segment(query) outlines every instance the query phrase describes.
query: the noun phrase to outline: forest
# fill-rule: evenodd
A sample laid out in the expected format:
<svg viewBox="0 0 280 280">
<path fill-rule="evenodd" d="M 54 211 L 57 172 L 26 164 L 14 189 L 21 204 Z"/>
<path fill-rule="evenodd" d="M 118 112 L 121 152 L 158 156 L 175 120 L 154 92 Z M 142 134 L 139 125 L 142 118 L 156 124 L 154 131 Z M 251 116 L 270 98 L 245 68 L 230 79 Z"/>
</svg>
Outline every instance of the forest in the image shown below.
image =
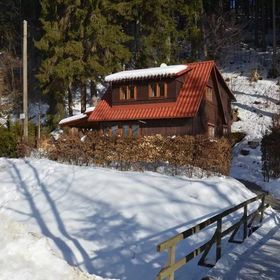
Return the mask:
<svg viewBox="0 0 280 280">
<path fill-rule="evenodd" d="M 73 115 L 73 103 L 74 97 L 78 91 L 81 102 L 81 112 L 86 111 L 86 105 L 97 93 L 97 86 L 104 83 L 104 77 L 108 74 L 122 70 L 158 66 L 162 63 L 179 64 L 200 60 L 211 59 L 221 60 L 220 51 L 223 46 L 245 41 L 250 47 L 265 51 L 273 45 L 273 13 L 276 19 L 275 35 L 278 35 L 280 8 L 280 2 L 271 0 L 180 0 L 176 1 L 164 0 L 131 0 L 125 1 L 115 0 L 0 0 L 0 113 L 21 113 L 22 79 L 22 20 L 28 20 L 28 89 L 30 100 L 34 102 L 42 101 L 48 104 L 48 124 L 53 128 L 64 115 Z"/>
</svg>

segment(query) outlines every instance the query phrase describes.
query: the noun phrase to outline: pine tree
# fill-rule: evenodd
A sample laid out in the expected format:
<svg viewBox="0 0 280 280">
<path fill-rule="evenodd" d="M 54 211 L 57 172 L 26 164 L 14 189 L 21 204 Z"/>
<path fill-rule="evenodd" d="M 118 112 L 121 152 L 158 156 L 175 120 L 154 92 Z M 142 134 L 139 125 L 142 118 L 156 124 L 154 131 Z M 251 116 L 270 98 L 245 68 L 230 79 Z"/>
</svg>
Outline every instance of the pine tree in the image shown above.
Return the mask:
<svg viewBox="0 0 280 280">
<path fill-rule="evenodd" d="M 127 39 L 120 26 L 116 25 L 114 22 L 115 5 L 106 0 L 97 1 L 89 0 L 78 1 L 70 0 L 61 2 L 42 0 L 42 7 L 41 22 L 45 33 L 40 40 L 36 43 L 37 48 L 41 51 L 43 58 L 38 76 L 43 91 L 49 95 L 50 103 L 50 114 L 57 115 L 57 119 L 50 119 L 54 124 L 58 119 L 62 117 L 64 105 L 64 99 L 67 93 L 68 100 L 71 100 L 71 92 L 80 87 L 81 97 L 82 111 L 85 111 L 88 84 L 102 81 L 105 74 L 121 69 L 123 64 L 129 57 L 129 51 L 124 47 L 124 43 Z"/>
<path fill-rule="evenodd" d="M 20 12 L 21 14 L 20 7 L 20 1 L 18 0 L 10 0 L 6 1 L 1 1 L 0 4 L 0 35 L 1 33 L 0 40 L 0 50 L 4 49 L 10 52 L 12 51 L 14 55 L 15 53 L 16 55 L 16 50 L 20 45 L 20 41 L 19 43 L 18 39 L 20 32 Z"/>
</svg>

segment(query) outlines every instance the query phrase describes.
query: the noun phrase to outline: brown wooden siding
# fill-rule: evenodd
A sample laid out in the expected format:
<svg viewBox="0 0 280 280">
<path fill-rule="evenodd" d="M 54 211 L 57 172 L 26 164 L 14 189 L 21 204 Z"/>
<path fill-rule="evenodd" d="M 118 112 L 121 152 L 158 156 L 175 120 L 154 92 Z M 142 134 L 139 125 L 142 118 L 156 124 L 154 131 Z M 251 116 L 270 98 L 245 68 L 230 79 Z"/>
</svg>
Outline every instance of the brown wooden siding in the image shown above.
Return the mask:
<svg viewBox="0 0 280 280">
<path fill-rule="evenodd" d="M 142 81 L 144 80 L 134 81 L 133 83 L 136 87 L 136 99 L 122 100 L 120 98 L 120 86 L 124 86 L 129 84 L 129 82 L 123 83 L 116 83 L 112 85 L 112 106 L 117 105 L 136 104 L 151 103 L 158 102 L 156 103 L 165 102 L 175 102 L 183 84 L 184 80 L 186 76 L 182 75 L 176 79 L 172 78 L 157 80 L 148 80 Z M 155 97 L 153 98 L 149 97 L 149 84 L 152 82 L 165 82 L 167 86 L 167 95 L 165 98 Z"/>
<path fill-rule="evenodd" d="M 116 125 L 119 127 L 119 136 L 123 132 L 121 132 L 123 125 L 129 125 L 130 127 L 134 124 L 138 124 L 140 131 L 139 135 L 146 136 L 154 135 L 159 134 L 167 136 L 178 135 L 188 135 L 203 134 L 205 133 L 200 116 L 195 118 L 173 119 L 151 120 L 147 120 L 139 122 L 139 121 L 114 122 L 103 122 L 100 127 L 101 129 L 110 128 Z"/>
<path fill-rule="evenodd" d="M 198 113 L 198 117 L 200 118 L 202 125 L 202 129 L 203 133 L 207 133 L 208 128 L 208 124 L 215 125 L 215 136 L 223 136 L 223 127 L 227 126 L 225 122 L 224 117 L 223 107 L 226 108 L 225 112 L 227 116 L 229 115 L 227 107 L 224 107 L 226 102 L 229 102 L 229 99 L 227 99 L 227 93 L 223 91 L 219 81 L 217 81 L 213 70 L 210 76 L 208 83 L 208 86 L 211 86 L 213 90 L 213 98 L 212 102 L 206 100 L 205 95 L 201 103 L 200 109 Z"/>
</svg>

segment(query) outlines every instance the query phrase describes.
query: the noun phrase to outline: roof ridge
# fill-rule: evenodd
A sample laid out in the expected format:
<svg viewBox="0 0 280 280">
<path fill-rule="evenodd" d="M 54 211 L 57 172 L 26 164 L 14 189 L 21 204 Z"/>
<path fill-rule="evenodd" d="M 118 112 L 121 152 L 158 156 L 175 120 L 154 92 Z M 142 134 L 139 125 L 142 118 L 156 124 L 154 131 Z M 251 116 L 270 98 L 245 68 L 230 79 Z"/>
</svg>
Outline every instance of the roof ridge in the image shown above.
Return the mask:
<svg viewBox="0 0 280 280">
<path fill-rule="evenodd" d="M 206 61 L 202 61 L 192 62 L 188 64 L 185 65 L 203 64 L 210 63 L 216 64 L 215 61 L 216 60 L 204 60 Z"/>
</svg>

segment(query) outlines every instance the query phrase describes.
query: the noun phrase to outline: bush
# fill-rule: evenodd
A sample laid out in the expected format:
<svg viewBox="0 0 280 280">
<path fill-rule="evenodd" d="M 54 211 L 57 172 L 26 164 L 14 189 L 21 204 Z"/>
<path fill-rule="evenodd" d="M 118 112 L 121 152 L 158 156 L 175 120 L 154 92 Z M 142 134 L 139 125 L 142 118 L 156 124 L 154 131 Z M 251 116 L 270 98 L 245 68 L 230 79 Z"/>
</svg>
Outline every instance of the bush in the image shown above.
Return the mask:
<svg viewBox="0 0 280 280">
<path fill-rule="evenodd" d="M 246 133 L 242 132 L 233 132 L 229 134 L 229 137 L 228 137 L 231 144 L 233 146 L 238 143 L 242 141 L 246 135 Z"/>
<path fill-rule="evenodd" d="M 128 138 L 118 137 L 112 138 L 98 135 L 97 133 L 91 132 L 81 139 L 81 135 L 62 135 L 59 140 L 52 143 L 47 152 L 50 158 L 62 162 L 66 162 L 79 165 L 87 165 L 94 164 L 105 167 L 111 166 L 123 170 L 140 170 L 151 169 L 156 171 L 159 166 L 169 166 L 172 170 L 172 174 L 176 175 L 179 169 L 184 170 L 191 175 L 194 167 L 198 167 L 204 170 L 208 170 L 207 174 L 211 172 L 228 175 L 229 171 L 231 158 L 231 145 L 228 139 L 222 138 L 223 139 L 210 140 L 205 137 L 182 136 L 174 137 L 164 137 L 160 135 L 150 136 L 145 136 L 141 138 Z"/>
<path fill-rule="evenodd" d="M 0 131 L 0 157 L 17 157 L 17 138 L 15 134 L 7 129 L 3 128 L 1 128 Z"/>
<path fill-rule="evenodd" d="M 271 177 L 272 178 L 279 178 L 280 176 L 280 143 L 279 138 L 280 140 L 280 133 L 279 118 L 275 117 L 273 121 L 277 120 L 277 121 L 273 123 L 272 131 L 270 133 L 266 133 L 262 140 L 261 144 L 262 156 L 262 166 L 263 176 L 265 181 L 269 181 Z"/>
</svg>

